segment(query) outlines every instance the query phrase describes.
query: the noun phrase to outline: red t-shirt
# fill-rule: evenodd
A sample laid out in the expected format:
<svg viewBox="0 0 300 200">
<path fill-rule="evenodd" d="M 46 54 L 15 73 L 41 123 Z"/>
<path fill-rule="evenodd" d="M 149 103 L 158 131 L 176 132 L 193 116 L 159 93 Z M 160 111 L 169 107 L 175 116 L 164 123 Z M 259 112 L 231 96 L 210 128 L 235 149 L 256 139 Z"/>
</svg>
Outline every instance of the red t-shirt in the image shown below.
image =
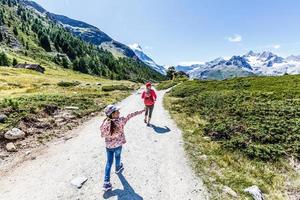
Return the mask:
<svg viewBox="0 0 300 200">
<path fill-rule="evenodd" d="M 144 103 L 146 106 L 150 106 L 154 105 L 155 101 L 157 97 L 155 92 L 152 88 L 149 92 L 145 91 L 142 93 L 142 99 L 144 99 Z"/>
</svg>

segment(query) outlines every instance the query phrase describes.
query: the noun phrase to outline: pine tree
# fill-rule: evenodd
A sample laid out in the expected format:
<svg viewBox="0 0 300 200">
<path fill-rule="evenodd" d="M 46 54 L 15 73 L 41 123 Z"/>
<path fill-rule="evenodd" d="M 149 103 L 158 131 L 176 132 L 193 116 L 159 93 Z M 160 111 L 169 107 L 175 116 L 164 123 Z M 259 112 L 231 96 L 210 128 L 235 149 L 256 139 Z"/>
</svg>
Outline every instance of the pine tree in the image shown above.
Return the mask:
<svg viewBox="0 0 300 200">
<path fill-rule="evenodd" d="M 7 56 L 4 52 L 1 52 L 0 55 L 0 66 L 9 66 L 10 62 L 9 64 L 9 60 Z"/>
<path fill-rule="evenodd" d="M 77 58 L 74 62 L 73 64 L 73 68 L 76 72 L 77 71 L 84 73 L 88 73 L 86 60 L 82 57 L 79 59 Z"/>
<path fill-rule="evenodd" d="M 0 14 L 0 26 L 4 25 L 4 15 L 1 9 Z"/>
<path fill-rule="evenodd" d="M 42 34 L 40 38 L 40 44 L 42 48 L 43 48 L 48 52 L 52 51 L 51 50 L 51 47 L 50 42 L 48 36 L 47 36 L 43 34 Z"/>
<path fill-rule="evenodd" d="M 14 36 L 18 36 L 18 31 L 17 27 L 14 27 L 13 29 L 13 33 L 16 35 Z"/>
<path fill-rule="evenodd" d="M 18 62 L 16 58 L 14 58 L 13 61 L 12 65 L 15 66 L 19 63 Z"/>
<path fill-rule="evenodd" d="M 69 68 L 69 62 L 66 57 L 63 57 L 62 60 L 62 66 L 65 68 Z"/>
<path fill-rule="evenodd" d="M 12 1 L 10 0 L 8 0 L 8 6 L 11 7 L 12 7 Z"/>
<path fill-rule="evenodd" d="M 175 67 L 169 67 L 167 71 L 167 75 L 166 75 L 169 80 L 172 80 L 174 76 L 174 75 L 176 72 Z"/>
<path fill-rule="evenodd" d="M 1 43 L 4 39 L 2 32 L 0 32 L 0 41 Z"/>
</svg>

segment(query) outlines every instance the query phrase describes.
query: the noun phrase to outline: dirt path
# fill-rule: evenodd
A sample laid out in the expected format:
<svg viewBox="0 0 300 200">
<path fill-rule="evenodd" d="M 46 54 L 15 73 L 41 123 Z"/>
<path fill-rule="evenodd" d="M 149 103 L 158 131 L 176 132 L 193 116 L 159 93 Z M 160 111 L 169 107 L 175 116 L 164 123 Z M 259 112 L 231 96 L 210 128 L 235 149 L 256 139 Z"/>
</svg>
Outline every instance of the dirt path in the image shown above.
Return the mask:
<svg viewBox="0 0 300 200">
<path fill-rule="evenodd" d="M 155 119 L 151 122 L 156 126 L 150 127 L 146 127 L 143 121 L 143 117 L 139 116 L 131 120 L 126 127 L 127 139 L 127 143 L 123 148 L 122 158 L 125 168 L 123 175 L 118 176 L 112 173 L 112 178 L 113 190 L 105 194 L 101 190 L 103 179 L 103 174 L 106 158 L 104 141 L 100 138 L 99 129 L 99 125 L 102 119 L 101 117 L 97 117 L 87 122 L 77 129 L 69 133 L 76 136 L 67 141 L 52 142 L 46 150 L 41 151 L 35 160 L 26 161 L 6 175 L 0 178 L 0 199 L 11 200 L 73 200 L 77 199 L 86 200 L 112 199 L 125 200 L 139 200 L 143 199 L 164 200 L 189 200 L 208 199 L 207 194 L 201 180 L 195 177 L 188 164 L 183 148 L 181 133 L 162 106 L 162 99 L 165 92 L 158 92 L 158 100 L 154 112 Z M 143 105 L 141 101 L 139 91 L 120 103 L 122 115 L 141 109 Z M 87 176 L 88 180 L 80 190 L 70 184 L 71 179 L 81 175 Z"/>
</svg>

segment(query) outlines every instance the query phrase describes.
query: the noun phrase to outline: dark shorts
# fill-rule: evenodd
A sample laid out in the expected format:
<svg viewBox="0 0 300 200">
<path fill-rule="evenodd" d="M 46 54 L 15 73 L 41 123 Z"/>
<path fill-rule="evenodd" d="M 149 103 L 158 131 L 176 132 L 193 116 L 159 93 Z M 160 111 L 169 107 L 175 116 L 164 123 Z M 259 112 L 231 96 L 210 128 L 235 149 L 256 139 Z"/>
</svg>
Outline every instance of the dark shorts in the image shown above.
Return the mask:
<svg viewBox="0 0 300 200">
<path fill-rule="evenodd" d="M 152 113 L 154 108 L 154 105 L 148 106 L 146 104 L 145 108 L 146 112 L 145 111 L 145 116 L 149 116 L 150 119 L 152 117 Z"/>
</svg>

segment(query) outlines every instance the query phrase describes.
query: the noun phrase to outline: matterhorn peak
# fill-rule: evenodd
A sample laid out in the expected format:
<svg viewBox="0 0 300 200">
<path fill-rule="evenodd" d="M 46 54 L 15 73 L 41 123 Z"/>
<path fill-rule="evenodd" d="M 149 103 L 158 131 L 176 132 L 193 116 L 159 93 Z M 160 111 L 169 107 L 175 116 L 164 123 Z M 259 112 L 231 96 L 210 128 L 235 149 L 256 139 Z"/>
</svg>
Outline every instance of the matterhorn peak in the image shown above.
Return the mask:
<svg viewBox="0 0 300 200">
<path fill-rule="evenodd" d="M 133 43 L 135 44 L 128 45 L 134 52 L 139 59 L 144 63 L 149 66 L 153 69 L 162 74 L 166 74 L 166 71 L 164 67 L 156 64 L 149 56 L 144 53 L 141 47 L 138 43 Z"/>
</svg>

